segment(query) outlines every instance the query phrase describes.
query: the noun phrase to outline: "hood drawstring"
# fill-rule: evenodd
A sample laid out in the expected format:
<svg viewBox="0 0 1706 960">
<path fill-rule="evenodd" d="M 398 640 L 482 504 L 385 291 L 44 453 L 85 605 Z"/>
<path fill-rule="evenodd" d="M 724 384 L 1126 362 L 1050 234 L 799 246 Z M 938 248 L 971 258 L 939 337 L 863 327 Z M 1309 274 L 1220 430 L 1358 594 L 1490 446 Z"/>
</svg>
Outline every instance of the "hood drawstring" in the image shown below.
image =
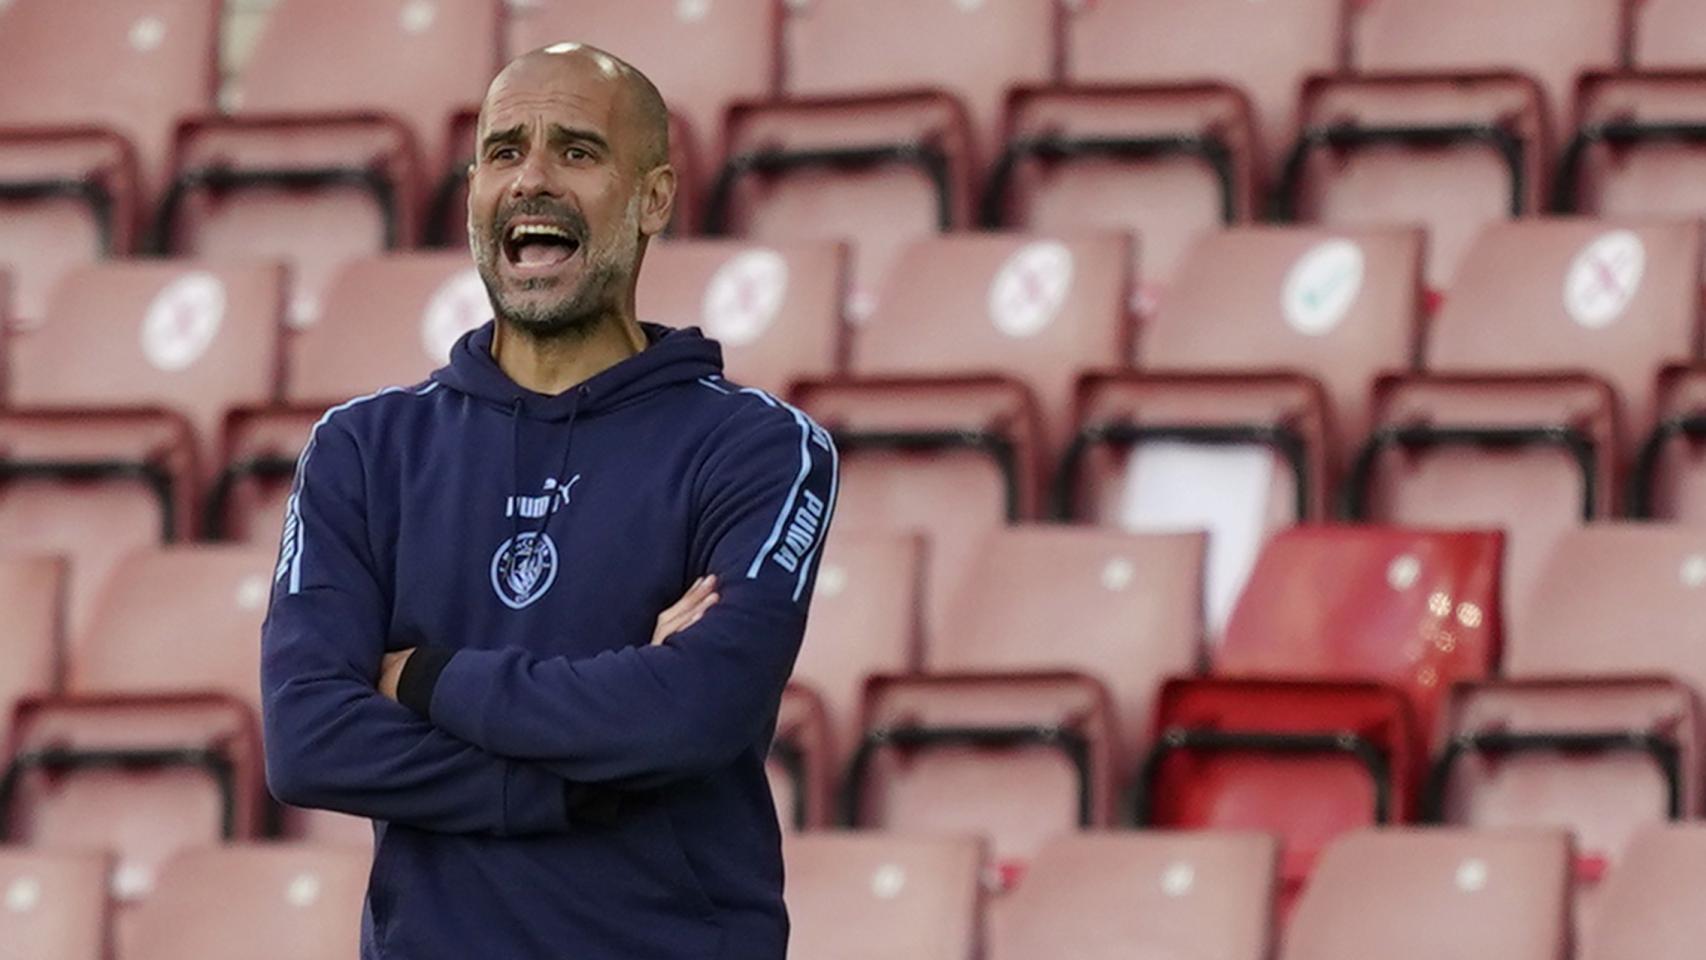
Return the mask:
<svg viewBox="0 0 1706 960">
<path fill-rule="evenodd" d="M 519 545 L 523 537 L 529 534 L 537 536 L 545 531 L 558 511 L 558 500 L 573 480 L 566 476 L 573 448 L 573 438 L 582 400 L 590 394 L 590 389 L 583 385 L 575 388 L 564 423 L 563 451 L 560 464 L 554 475 L 558 485 L 547 492 L 549 497 L 542 515 L 531 529 L 524 529 L 522 503 L 525 498 L 522 488 L 521 445 L 521 431 L 523 398 L 517 397 L 511 407 L 512 427 L 512 544 Z"/>
</svg>

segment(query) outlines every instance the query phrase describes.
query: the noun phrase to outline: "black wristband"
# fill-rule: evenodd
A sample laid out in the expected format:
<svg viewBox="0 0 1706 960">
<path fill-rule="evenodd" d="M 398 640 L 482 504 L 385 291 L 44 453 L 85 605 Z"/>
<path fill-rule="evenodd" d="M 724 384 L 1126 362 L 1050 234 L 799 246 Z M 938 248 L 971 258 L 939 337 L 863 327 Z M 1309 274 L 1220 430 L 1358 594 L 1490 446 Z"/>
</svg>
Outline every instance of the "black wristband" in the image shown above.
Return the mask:
<svg viewBox="0 0 1706 960">
<path fill-rule="evenodd" d="M 402 669 L 398 683 L 398 701 L 423 717 L 430 717 L 430 704 L 438 679 L 456 651 L 446 647 L 423 646 L 415 648 Z"/>
</svg>

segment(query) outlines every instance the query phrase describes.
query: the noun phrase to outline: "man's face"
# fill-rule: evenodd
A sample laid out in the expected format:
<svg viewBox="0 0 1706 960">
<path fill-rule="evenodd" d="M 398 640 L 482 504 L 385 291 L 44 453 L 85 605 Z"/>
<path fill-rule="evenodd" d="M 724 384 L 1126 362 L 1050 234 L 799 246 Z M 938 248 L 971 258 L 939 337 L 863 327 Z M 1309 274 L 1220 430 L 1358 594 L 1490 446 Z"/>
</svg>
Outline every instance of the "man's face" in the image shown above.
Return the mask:
<svg viewBox="0 0 1706 960">
<path fill-rule="evenodd" d="M 474 257 L 498 316 L 534 337 L 547 338 L 587 330 L 615 307 L 638 267 L 647 171 L 641 169 L 643 146 L 626 92 L 609 61 L 601 57 L 551 57 L 513 67 L 494 84 L 485 103 L 469 190 L 469 234 Z"/>
</svg>

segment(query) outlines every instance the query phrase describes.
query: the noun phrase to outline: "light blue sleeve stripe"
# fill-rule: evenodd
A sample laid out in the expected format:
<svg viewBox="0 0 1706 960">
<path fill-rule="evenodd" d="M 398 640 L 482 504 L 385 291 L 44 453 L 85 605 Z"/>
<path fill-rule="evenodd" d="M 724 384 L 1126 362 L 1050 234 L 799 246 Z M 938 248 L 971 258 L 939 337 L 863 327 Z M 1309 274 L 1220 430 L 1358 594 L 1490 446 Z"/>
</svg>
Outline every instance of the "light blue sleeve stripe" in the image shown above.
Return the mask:
<svg viewBox="0 0 1706 960">
<path fill-rule="evenodd" d="M 771 534 L 754 558 L 747 572 L 747 579 L 756 579 L 763 562 L 779 541 L 787 520 L 793 509 L 801 489 L 810 472 L 811 463 L 809 450 L 810 422 L 800 411 L 788 408 L 801 428 L 800 452 L 801 462 L 799 472 L 777 517 Z"/>
<path fill-rule="evenodd" d="M 810 572 L 817 557 L 824 544 L 833 519 L 838 497 L 839 471 L 838 452 L 831 438 L 829 444 L 831 479 L 828 505 L 816 543 L 803 561 L 793 598 L 796 603 L 800 600 Z"/>
</svg>

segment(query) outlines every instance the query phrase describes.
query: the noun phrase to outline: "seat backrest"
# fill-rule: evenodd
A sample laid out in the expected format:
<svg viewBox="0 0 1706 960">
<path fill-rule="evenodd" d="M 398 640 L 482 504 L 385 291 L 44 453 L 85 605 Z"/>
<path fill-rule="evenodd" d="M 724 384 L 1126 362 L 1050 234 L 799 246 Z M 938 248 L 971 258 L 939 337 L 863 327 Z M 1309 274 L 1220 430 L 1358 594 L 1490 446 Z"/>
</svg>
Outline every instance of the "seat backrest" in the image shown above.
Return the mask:
<svg viewBox="0 0 1706 960">
<path fill-rule="evenodd" d="M 726 106 L 733 101 L 767 99 L 777 88 L 780 68 L 779 53 L 782 0 L 631 0 L 617 4 L 601 0 L 554 0 L 550 3 L 512 7 L 509 48 L 511 56 L 564 41 L 590 44 L 616 54 L 650 77 L 672 108 L 687 120 L 704 156 L 715 156 Z"/>
<path fill-rule="evenodd" d="M 15 704 L 26 696 L 45 696 L 58 690 L 62 661 L 67 565 L 63 557 L 10 555 L 0 558 L 0 609 L 6 610 L 6 624 L 0 631 L 0 700 L 0 744 L 6 743 Z"/>
<path fill-rule="evenodd" d="M 1698 355 L 1702 248 L 1699 223 L 1686 221 L 1557 219 L 1498 223 L 1485 228 L 1471 247 L 1444 304 L 1431 321 L 1423 350 L 1423 367 L 1441 373 L 1546 373 L 1587 371 L 1601 375 L 1620 393 L 1627 422 L 1640 426 L 1652 421 L 1655 374 L 1668 364 Z"/>
<path fill-rule="evenodd" d="M 276 397 L 284 271 L 279 265 L 258 263 L 129 261 L 88 265 L 69 273 L 55 289 L 43 323 L 12 334 L 9 349 L 11 403 L 20 408 L 165 408 L 185 415 L 207 445 L 217 436 L 225 412 L 233 407 L 266 405 Z"/>
<path fill-rule="evenodd" d="M 0 850 L 0 952 L 7 958 L 51 958 L 55 960 L 103 960 L 107 957 L 108 881 L 111 860 L 104 852 L 36 851 L 13 848 Z"/>
<path fill-rule="evenodd" d="M 230 93 L 232 109 L 245 114 L 293 114 L 382 110 L 403 120 L 414 131 L 423 159 L 434 162 L 441 156 L 453 113 L 478 103 L 499 62 L 502 0 L 380 0 L 356 4 L 340 0 L 280 0 L 274 7 L 241 74 Z"/>
<path fill-rule="evenodd" d="M 1555 124 L 1565 123 L 1578 76 L 1587 71 L 1617 69 L 1625 47 L 1627 0 L 1502 0 L 1496 4 L 1472 0 L 1436 0 L 1422 5 L 1404 0 L 1361 0 L 1351 20 L 1351 64 L 1358 71 L 1376 73 L 1521 71 L 1535 77 L 1545 88 Z"/>
<path fill-rule="evenodd" d="M 1295 105 L 1303 79 L 1311 74 L 1336 72 L 1343 63 L 1348 0 L 1291 0 L 1285 3 L 1251 3 L 1246 0 L 1095 0 L 1089 3 L 1067 4 L 1065 76 L 1077 83 L 1172 83 L 1182 81 L 1219 81 L 1241 86 L 1257 106 L 1266 154 L 1276 161 L 1290 145 L 1295 130 Z"/>
<path fill-rule="evenodd" d="M 1706 884 L 1706 827 L 1692 825 L 1648 828 L 1635 835 L 1618 865 L 1598 891 L 1597 919 L 1586 934 L 1580 960 L 1685 960 L 1696 955 L 1706 934 L 1706 913 L 1697 908 L 1698 893 Z"/>
<path fill-rule="evenodd" d="M 841 312 L 846 263 L 846 247 L 832 242 L 790 242 L 767 244 L 720 240 L 686 240 L 654 244 L 648 251 L 637 289 L 638 313 L 642 320 L 677 327 L 697 326 L 722 345 L 728 376 L 737 381 L 781 394 L 795 378 L 828 376 L 839 369 L 844 351 Z"/>
<path fill-rule="evenodd" d="M 1497 957 L 1501 960 L 1565 960 L 1569 955 L 1570 840 L 1562 831 L 1479 832 L 1437 829 L 1393 829 L 1352 833 L 1333 843 L 1317 866 L 1290 922 L 1281 960 L 1359 960 L 1376 956 L 1389 960 L 1435 960 L 1442 957 Z"/>
<path fill-rule="evenodd" d="M 164 866 L 153 893 L 126 919 L 123 960 L 173 960 L 192 957 L 244 956 L 258 960 L 343 960 L 358 952 L 362 909 L 371 858 L 365 850 L 278 844 L 192 849 L 177 854 Z"/>
<path fill-rule="evenodd" d="M 1706 60 L 1706 9 L 1692 0 L 1638 0 L 1633 4 L 1631 20 L 1630 62 L 1639 70 L 1698 70 Z"/>
<path fill-rule="evenodd" d="M 968 3 L 963 0 L 800 0 L 790 3 L 784 29 L 786 91 L 793 95 L 837 95 L 935 88 L 954 94 L 968 106 L 979 141 L 989 150 L 999 136 L 1000 113 L 1007 90 L 1016 85 L 1044 85 L 1055 77 L 1057 4 L 1051 0 L 1007 0 L 1001 3 Z"/>
<path fill-rule="evenodd" d="M 1271 951 L 1277 846 L 1273 838 L 1262 834 L 1202 831 L 1189 833 L 1070 833 L 1051 840 L 1031 862 L 1018 888 L 991 905 L 989 960 L 1024 960 L 1052 956 L 1089 960 L 1115 960 L 1132 957 L 1209 957 L 1250 960 L 1267 957 Z"/>
<path fill-rule="evenodd" d="M 221 0 L 145 0 L 121 4 L 99 0 L 17 0 L 0 7 L 0 62 L 5 64 L 5 83 L 0 85 L 0 125 L 102 125 L 126 134 L 138 150 L 140 163 L 151 181 L 164 169 L 173 128 L 180 118 L 211 111 L 217 78 L 216 51 Z"/>
<path fill-rule="evenodd" d="M 1700 691 L 1706 691 L 1706 536 L 1688 527 L 1638 524 L 1597 524 L 1570 531 L 1561 536 L 1539 574 L 1521 628 L 1510 636 L 1504 672 L 1511 677 L 1598 674 L 1674 675 Z"/>
<path fill-rule="evenodd" d="M 926 239 L 913 244 L 896 262 L 874 313 L 854 330 L 850 367 L 854 374 L 946 376 L 995 374 L 1017 378 L 1035 390 L 1051 438 L 1059 443 L 1069 430 L 1071 386 L 1080 369 L 1117 366 L 1129 354 L 1130 330 L 1126 309 L 1130 278 L 1129 239 L 1115 235 L 1063 238 L 998 235 L 961 235 Z"/>
<path fill-rule="evenodd" d="M 1313 526 L 1282 530 L 1265 544 L 1214 655 L 1216 675 L 1291 677 L 1387 682 L 1405 688 L 1417 713 L 1417 730 L 1430 731 L 1439 700 L 1455 681 L 1486 678 L 1498 666 L 1502 622 L 1500 604 L 1503 533 L 1496 531 L 1446 531 L 1380 527 Z"/>
<path fill-rule="evenodd" d="M 1137 354 L 1143 369 L 1228 373 L 1288 370 L 1313 376 L 1326 387 L 1342 437 L 1351 442 L 1365 433 L 1368 424 L 1367 397 L 1375 375 L 1408 369 L 1413 362 L 1422 307 L 1421 286 L 1422 234 L 1410 228 L 1314 228 L 1248 227 L 1208 235 L 1193 245 L 1155 315 L 1141 330 Z"/>
<path fill-rule="evenodd" d="M 71 643 L 66 688 L 73 694 L 153 694 L 183 691 L 226 693 L 259 708 L 259 632 L 269 599 L 275 550 L 250 546 L 181 546 L 139 551 L 129 554 L 116 565 L 99 597 L 87 628 Z"/>
<path fill-rule="evenodd" d="M 1126 750 L 1136 749 L 1148 739 L 1154 694 L 1165 677 L 1194 671 L 1203 637 L 1202 573 L 1206 539 L 1202 533 L 1134 534 L 1109 530 L 1036 525 L 1000 529 L 988 536 L 976 554 L 940 630 L 933 634 L 925 658 L 928 671 L 1078 671 L 1103 680 L 1112 694 Z"/>
<path fill-rule="evenodd" d="M 1656 134 L 1675 126 L 1701 123 L 1706 117 L 1706 73 L 1688 72 L 1598 74 L 1580 84 L 1573 130 L 1563 132 L 1576 138 L 1567 146 L 1573 165 L 1561 167 L 1559 194 L 1571 210 L 1594 216 L 1646 216 L 1676 218 L 1706 214 L 1706 189 L 1700 174 L 1706 167 L 1706 152 L 1698 141 L 1652 135 L 1630 141 L 1616 135 L 1617 129 L 1630 127 Z"/>
<path fill-rule="evenodd" d="M 350 262 L 338 271 L 324 295 L 322 314 L 312 325 L 294 330 L 289 336 L 284 398 L 289 404 L 313 406 L 335 403 L 385 387 L 417 382 L 448 361 L 450 349 L 462 334 L 492 319 L 492 310 L 485 286 L 465 252 L 418 252 L 366 258 Z"/>
<path fill-rule="evenodd" d="M 822 833 L 790 834 L 784 841 L 786 894 L 791 924 L 789 956 L 803 960 L 850 960 L 878 956 L 889 960 L 971 960 L 977 947 L 982 901 L 980 881 L 985 859 L 984 842 L 970 837 L 907 837 L 870 833 Z"/>
</svg>

